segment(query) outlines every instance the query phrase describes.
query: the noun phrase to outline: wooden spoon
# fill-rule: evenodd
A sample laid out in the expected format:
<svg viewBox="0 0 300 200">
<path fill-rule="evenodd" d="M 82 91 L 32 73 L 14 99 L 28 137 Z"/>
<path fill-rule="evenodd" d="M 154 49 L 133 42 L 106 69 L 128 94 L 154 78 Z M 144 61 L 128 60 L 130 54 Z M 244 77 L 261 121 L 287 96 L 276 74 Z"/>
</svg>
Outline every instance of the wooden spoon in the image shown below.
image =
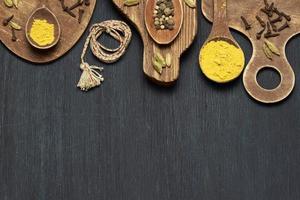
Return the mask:
<svg viewBox="0 0 300 200">
<path fill-rule="evenodd" d="M 45 2 L 42 2 L 42 6 L 36 9 L 31 15 L 28 19 L 25 29 L 26 35 L 26 37 L 29 43 L 34 47 L 38 49 L 47 49 L 51 48 L 57 44 L 60 38 L 61 32 L 60 24 L 59 23 L 57 18 L 53 12 L 48 8 L 46 7 L 47 1 L 48 0 L 42 0 Z M 45 46 L 41 46 L 34 41 L 33 40 L 30 36 L 30 31 L 32 26 L 35 19 L 43 19 L 47 20 L 47 22 L 54 25 L 54 40 L 52 43 Z"/>
<path fill-rule="evenodd" d="M 157 30 L 154 25 L 154 23 L 153 12 L 156 5 L 156 0 L 147 0 L 145 7 L 145 22 L 147 30 L 152 39 L 158 44 L 165 44 L 163 45 L 169 44 L 176 39 L 176 38 L 180 32 L 183 22 L 183 9 L 182 0 L 171 0 L 173 1 L 174 9 L 174 15 L 173 19 L 175 24 L 173 30 L 167 30 L 169 29 L 163 30 Z"/>
<path fill-rule="evenodd" d="M 207 44 L 212 41 L 224 41 L 235 46 L 239 49 L 241 50 L 241 48 L 234 38 L 230 32 L 228 24 L 227 13 L 227 0 L 214 0 L 214 17 L 212 30 L 208 38 L 204 44 L 200 52 L 200 55 L 203 48 Z M 228 82 L 233 80 L 239 76 L 242 72 L 242 69 L 239 75 L 238 73 L 235 78 L 227 81 Z"/>
</svg>

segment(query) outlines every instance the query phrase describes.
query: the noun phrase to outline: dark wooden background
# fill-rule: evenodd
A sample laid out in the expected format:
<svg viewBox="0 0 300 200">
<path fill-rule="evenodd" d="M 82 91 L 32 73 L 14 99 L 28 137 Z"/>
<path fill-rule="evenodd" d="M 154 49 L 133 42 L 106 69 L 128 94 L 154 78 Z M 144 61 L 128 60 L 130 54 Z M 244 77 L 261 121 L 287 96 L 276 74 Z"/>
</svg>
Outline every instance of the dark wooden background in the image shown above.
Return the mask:
<svg viewBox="0 0 300 200">
<path fill-rule="evenodd" d="M 35 65 L 24 61 L 11 54 L 4 46 L 0 46 L 0 200 L 200 200 L 300 200 L 300 86 L 300 38 L 295 38 L 288 44 L 287 55 L 297 75 L 297 85 L 292 95 L 285 102 L 270 106 L 259 104 L 248 97 L 240 79 L 231 84 L 223 86 L 212 84 L 203 77 L 198 68 L 198 51 L 209 33 L 211 26 L 199 12 L 199 33 L 195 42 L 182 59 L 181 77 L 177 84 L 170 88 L 162 88 L 146 80 L 142 71 L 142 42 L 136 31 L 127 53 L 117 64 L 105 65 L 105 82 L 101 87 L 84 94 L 75 87 L 81 73 L 79 69 L 79 56 L 84 42 L 83 38 L 67 55 L 55 62 L 48 65 Z M 108 0 L 99 0 L 92 22 L 98 22 L 108 19 L 124 19 Z M 252 51 L 250 42 L 235 32 L 235 36 L 243 48 L 249 61 Z M 278 78 L 274 73 L 266 72 L 261 75 L 260 80 L 269 88 Z M 88 61 L 100 64 L 91 54 Z M 111 40 L 104 38 L 106 44 L 115 45 Z"/>
</svg>

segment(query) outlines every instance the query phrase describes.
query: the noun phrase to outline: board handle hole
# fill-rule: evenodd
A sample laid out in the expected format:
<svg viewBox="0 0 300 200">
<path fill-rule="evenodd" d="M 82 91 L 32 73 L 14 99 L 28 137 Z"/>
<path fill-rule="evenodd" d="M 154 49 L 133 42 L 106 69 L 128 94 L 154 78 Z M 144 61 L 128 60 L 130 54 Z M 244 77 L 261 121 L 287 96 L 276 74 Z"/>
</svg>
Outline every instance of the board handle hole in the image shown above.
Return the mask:
<svg viewBox="0 0 300 200">
<path fill-rule="evenodd" d="M 281 76 L 278 70 L 272 67 L 268 66 L 264 67 L 265 68 L 260 69 L 257 75 L 257 81 L 260 86 L 265 89 L 270 90 L 277 88 L 280 85 L 281 81 Z"/>
</svg>

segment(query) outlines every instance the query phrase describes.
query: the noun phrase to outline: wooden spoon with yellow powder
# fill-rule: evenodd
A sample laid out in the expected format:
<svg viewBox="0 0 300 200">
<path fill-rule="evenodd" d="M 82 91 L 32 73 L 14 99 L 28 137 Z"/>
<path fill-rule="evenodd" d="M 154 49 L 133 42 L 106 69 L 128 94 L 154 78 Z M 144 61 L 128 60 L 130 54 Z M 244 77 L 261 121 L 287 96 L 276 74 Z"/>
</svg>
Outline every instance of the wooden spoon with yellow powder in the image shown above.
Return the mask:
<svg viewBox="0 0 300 200">
<path fill-rule="evenodd" d="M 48 49 L 54 46 L 58 43 L 60 36 L 61 32 L 60 27 L 58 20 L 54 14 L 43 4 L 42 7 L 37 8 L 29 18 L 27 22 L 25 30 L 26 32 L 26 37 L 29 43 L 34 47 L 40 49 Z"/>
<path fill-rule="evenodd" d="M 227 16 L 227 0 L 214 0 L 214 18 L 213 27 L 209 37 L 201 49 L 199 57 L 200 67 L 205 76 L 211 80 L 218 83 L 226 83 L 231 81 L 239 77 L 242 72 L 244 68 L 245 62 L 245 58 L 244 54 L 242 50 L 236 41 L 233 37 L 229 30 Z"/>
</svg>

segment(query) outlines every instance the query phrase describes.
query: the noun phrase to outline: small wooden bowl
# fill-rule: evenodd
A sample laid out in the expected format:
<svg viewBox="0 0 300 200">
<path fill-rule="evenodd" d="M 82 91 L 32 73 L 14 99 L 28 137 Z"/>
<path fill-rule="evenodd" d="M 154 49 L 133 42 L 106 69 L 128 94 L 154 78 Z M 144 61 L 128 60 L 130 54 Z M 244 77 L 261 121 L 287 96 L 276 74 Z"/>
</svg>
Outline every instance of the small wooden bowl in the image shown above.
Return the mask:
<svg viewBox="0 0 300 200">
<path fill-rule="evenodd" d="M 184 16 L 182 1 L 180 0 L 173 0 L 174 7 L 175 13 L 174 19 L 175 23 L 175 26 L 173 30 L 156 30 L 154 23 L 153 12 L 156 5 L 156 0 L 147 0 L 145 7 L 144 14 L 145 12 L 145 22 L 146 28 L 149 34 L 154 41 L 158 44 L 165 45 L 169 44 L 174 41 L 180 32 L 182 27 L 183 21 L 183 14 Z"/>
<path fill-rule="evenodd" d="M 57 18 L 52 11 L 50 11 L 44 4 L 43 6 L 35 10 L 31 15 L 28 20 L 26 24 L 25 33 L 26 31 L 26 37 L 31 46 L 35 47 L 35 48 L 44 50 L 49 49 L 56 45 L 58 42 L 60 38 L 61 34 L 61 28 Z M 33 23 L 35 19 L 43 19 L 47 20 L 48 23 L 54 24 L 54 36 L 55 40 L 50 44 L 45 46 L 42 46 L 38 45 L 35 41 L 34 42 L 30 36 L 30 31 Z"/>
</svg>

